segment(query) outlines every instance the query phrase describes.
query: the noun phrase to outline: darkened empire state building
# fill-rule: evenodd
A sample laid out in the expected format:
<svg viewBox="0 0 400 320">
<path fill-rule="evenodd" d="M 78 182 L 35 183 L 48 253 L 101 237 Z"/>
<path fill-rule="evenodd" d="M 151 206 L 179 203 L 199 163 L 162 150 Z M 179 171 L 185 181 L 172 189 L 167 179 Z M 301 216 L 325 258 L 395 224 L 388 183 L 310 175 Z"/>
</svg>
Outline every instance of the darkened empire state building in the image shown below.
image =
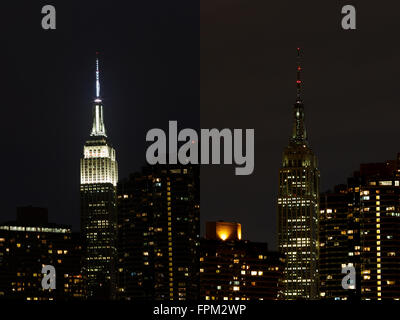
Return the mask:
<svg viewBox="0 0 400 320">
<path fill-rule="evenodd" d="M 286 264 L 283 277 L 283 294 L 285 299 L 318 299 L 318 223 L 319 201 L 319 171 L 317 167 L 317 160 L 308 143 L 304 119 L 304 107 L 301 95 L 301 67 L 298 61 L 297 70 L 297 96 L 293 111 L 294 120 L 292 135 L 289 142 L 283 153 L 282 166 L 279 172 L 278 209 L 278 240 L 279 250 L 286 258 Z M 298 47 L 298 60 L 300 56 L 300 51 Z"/>
<path fill-rule="evenodd" d="M 82 263 L 82 269 L 86 284 L 86 296 L 90 299 L 114 299 L 116 292 L 115 266 L 116 252 L 116 229 L 117 225 L 116 202 L 116 187 L 118 179 L 118 170 L 115 151 L 109 142 L 106 133 L 103 116 L 103 104 L 100 96 L 99 61 L 96 57 L 96 95 L 93 106 L 93 125 L 90 136 L 84 145 L 83 156 L 80 163 L 81 173 L 80 193 L 81 197 L 81 230 L 84 246 L 84 255 Z"/>
</svg>

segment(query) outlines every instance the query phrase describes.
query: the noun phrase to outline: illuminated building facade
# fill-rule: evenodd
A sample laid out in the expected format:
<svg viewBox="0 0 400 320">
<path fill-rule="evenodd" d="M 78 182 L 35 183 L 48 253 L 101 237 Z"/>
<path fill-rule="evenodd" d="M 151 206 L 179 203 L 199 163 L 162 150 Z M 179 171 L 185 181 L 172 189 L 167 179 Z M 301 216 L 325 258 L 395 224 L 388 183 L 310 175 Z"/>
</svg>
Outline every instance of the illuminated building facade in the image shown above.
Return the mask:
<svg viewBox="0 0 400 320">
<path fill-rule="evenodd" d="M 360 297 L 360 287 L 350 283 L 350 290 L 345 290 L 342 286 L 342 280 L 345 274 L 341 273 L 342 267 L 349 265 L 353 266 L 356 271 L 356 283 L 360 284 L 360 212 L 359 179 L 348 179 L 348 185 L 339 185 L 335 187 L 333 191 L 322 193 L 320 197 L 320 218 L 319 222 L 320 232 L 319 236 L 320 250 L 319 266 L 320 286 L 320 296 L 322 299 L 337 300 L 358 300 Z"/>
<path fill-rule="evenodd" d="M 293 108 L 294 116 L 293 132 L 288 146 L 283 153 L 282 166 L 279 171 L 278 210 L 278 243 L 280 253 L 285 256 L 286 264 L 283 280 L 284 299 L 316 299 L 318 295 L 318 229 L 319 195 L 319 171 L 317 167 L 317 160 L 309 146 L 304 121 L 304 108 L 301 96 L 301 81 L 300 77 L 301 67 L 298 62 L 297 73 L 297 98 Z M 298 48 L 298 58 L 300 53 Z"/>
<path fill-rule="evenodd" d="M 206 238 L 201 240 L 200 247 L 200 295 L 201 299 L 210 300 L 277 300 L 279 293 L 279 289 L 278 284 L 284 267 L 283 258 L 276 252 L 268 251 L 268 247 L 267 243 L 259 243 L 241 240 L 241 228 L 239 223 L 218 221 L 218 222 L 206 222 Z"/>
<path fill-rule="evenodd" d="M 355 296 L 364 300 L 400 300 L 400 277 L 398 273 L 400 242 L 400 189 L 399 160 L 382 163 L 362 164 L 357 172 L 348 181 L 347 192 L 351 194 L 347 201 L 347 220 L 342 223 L 341 232 L 348 237 L 334 243 L 323 240 L 335 237 L 335 230 L 326 230 L 324 235 L 321 239 L 321 253 L 327 256 L 336 246 L 336 251 L 340 252 L 344 263 L 354 263 L 358 275 L 354 292 Z M 334 291 L 327 280 L 335 278 L 342 279 L 344 274 L 340 274 L 341 265 L 336 265 L 331 261 L 321 259 L 321 294 L 327 298 L 346 299 L 346 293 Z M 325 209 L 334 212 L 332 203 Z M 321 225 L 327 225 L 324 221 Z M 344 257 L 347 252 L 348 258 Z"/>
<path fill-rule="evenodd" d="M 47 223 L 47 208 L 22 207 L 17 209 L 17 221 L 0 224 L 0 298 L 27 300 L 63 300 L 82 299 L 84 295 L 83 279 L 80 273 L 80 264 L 81 246 L 79 242 L 79 235 L 71 233 L 71 227 Z M 53 265 L 56 270 L 56 290 L 43 290 L 41 283 L 43 276 L 42 272 L 42 265 Z"/>
<path fill-rule="evenodd" d="M 121 299 L 136 300 L 176 300 L 197 299 L 199 292 L 199 270 L 198 257 L 199 235 L 199 166 L 165 165 L 167 166 L 146 166 L 142 172 L 134 174 L 118 183 L 118 294 Z"/>
<path fill-rule="evenodd" d="M 81 202 L 81 231 L 85 252 L 82 264 L 82 268 L 85 279 L 87 296 L 90 299 L 115 299 L 116 291 L 115 264 L 116 254 L 116 234 L 117 224 L 116 201 L 116 187 L 118 179 L 118 170 L 115 151 L 109 142 L 106 133 L 103 116 L 103 107 L 100 95 L 99 66 L 96 58 L 96 96 L 93 107 L 93 125 L 89 139 L 85 142 L 81 164 L 81 182 L 80 186 Z"/>
</svg>

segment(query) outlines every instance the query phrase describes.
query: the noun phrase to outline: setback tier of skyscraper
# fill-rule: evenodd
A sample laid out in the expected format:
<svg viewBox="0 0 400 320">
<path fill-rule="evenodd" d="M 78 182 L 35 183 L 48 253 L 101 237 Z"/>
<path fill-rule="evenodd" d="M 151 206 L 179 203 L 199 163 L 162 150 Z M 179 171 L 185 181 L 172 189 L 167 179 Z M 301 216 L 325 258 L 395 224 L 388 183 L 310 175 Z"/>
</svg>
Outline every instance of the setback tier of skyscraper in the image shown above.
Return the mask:
<svg viewBox="0 0 400 320">
<path fill-rule="evenodd" d="M 298 61 L 297 72 L 297 96 L 293 111 L 293 131 L 288 145 L 283 153 L 282 164 L 279 175 L 278 203 L 277 207 L 278 215 L 278 244 L 280 253 L 285 256 L 286 265 L 283 277 L 283 293 L 285 299 L 318 299 L 318 234 L 319 190 L 319 171 L 317 167 L 317 160 L 308 144 L 306 130 L 304 122 L 304 107 L 301 95 L 301 67 Z M 298 60 L 301 52 L 298 48 Z"/>
<path fill-rule="evenodd" d="M 355 172 L 353 176 L 348 179 L 347 184 L 336 187 L 333 192 L 327 192 L 321 195 L 320 248 L 320 273 L 321 283 L 320 294 L 322 298 L 341 300 L 353 299 L 372 300 L 400 300 L 400 276 L 399 272 L 400 256 L 400 164 L 398 155 L 397 160 L 380 163 L 362 164 L 359 171 Z M 349 264 L 356 268 L 356 282 L 353 288 L 346 290 L 341 287 L 341 279 L 345 276 L 341 272 L 343 266 Z"/>
<path fill-rule="evenodd" d="M 181 300 L 198 298 L 199 292 L 199 259 L 198 255 L 199 237 L 199 166 L 164 165 L 146 166 L 142 172 L 134 174 L 118 183 L 118 294 L 120 298 L 131 300 Z"/>
<path fill-rule="evenodd" d="M 109 142 L 106 133 L 103 116 L 103 105 L 100 95 L 99 62 L 97 57 L 96 62 L 96 96 L 93 107 L 93 124 L 90 136 L 85 144 L 81 161 L 81 182 L 80 186 L 81 204 L 81 232 L 84 248 L 84 255 L 82 263 L 82 269 L 86 285 L 87 297 L 95 299 L 114 299 L 116 294 L 116 284 L 115 273 L 117 219 L 116 204 L 116 186 L 118 179 L 118 169 L 115 151 Z"/>
</svg>

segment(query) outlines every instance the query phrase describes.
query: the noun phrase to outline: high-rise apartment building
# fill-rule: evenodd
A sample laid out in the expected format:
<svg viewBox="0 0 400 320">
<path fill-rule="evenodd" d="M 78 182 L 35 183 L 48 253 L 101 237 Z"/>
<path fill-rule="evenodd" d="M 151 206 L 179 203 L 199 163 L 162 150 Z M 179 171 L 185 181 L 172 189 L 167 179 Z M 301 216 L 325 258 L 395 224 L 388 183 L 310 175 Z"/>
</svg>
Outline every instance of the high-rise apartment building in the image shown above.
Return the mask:
<svg viewBox="0 0 400 320">
<path fill-rule="evenodd" d="M 359 268 L 361 247 L 360 246 L 360 218 L 359 203 L 360 205 L 359 179 L 348 179 L 348 185 L 339 185 L 335 187 L 333 191 L 325 192 L 320 195 L 320 216 L 319 225 L 320 229 L 319 236 L 320 251 L 319 260 L 320 292 L 321 299 L 344 300 L 352 300 L 359 299 L 360 293 L 360 287 L 348 282 L 350 288 L 345 290 L 342 286 L 342 280 L 345 274 L 341 273 L 344 266 L 350 266 L 356 268 L 356 277 L 355 282 L 359 284 L 360 278 L 360 272 Z"/>
<path fill-rule="evenodd" d="M 28 206 L 17 208 L 17 220 L 0 224 L 0 298 L 38 301 L 49 300 L 62 300 L 83 299 L 84 295 L 83 277 L 80 273 L 80 264 L 81 248 L 79 236 L 71 231 L 71 227 L 49 223 L 47 209 Z M 43 275 L 42 270 L 43 265 L 52 265 L 56 270 L 55 289 L 43 289 L 42 284 Z"/>
<path fill-rule="evenodd" d="M 198 280 L 199 274 L 198 252 L 199 242 L 199 167 L 186 165 L 157 165 L 144 167 L 142 172 L 134 174 L 118 183 L 118 294 L 122 299 L 137 300 L 192 300 L 198 298 L 199 290 Z"/>
<path fill-rule="evenodd" d="M 308 143 L 304 119 L 304 107 L 301 95 L 301 66 L 298 61 L 297 70 L 297 96 L 293 111 L 293 131 L 288 145 L 283 153 L 282 166 L 279 171 L 278 210 L 278 239 L 279 251 L 285 256 L 286 264 L 283 279 L 283 292 L 285 299 L 316 299 L 318 295 L 318 268 L 317 264 L 318 254 L 319 171 L 317 165 L 317 160 Z M 298 60 L 300 55 L 300 49 L 298 49 Z"/>
<path fill-rule="evenodd" d="M 85 251 L 82 264 L 82 268 L 86 283 L 87 298 L 92 299 L 114 299 L 116 294 L 116 282 L 115 273 L 117 217 L 116 208 L 116 187 L 118 179 L 118 169 L 115 150 L 110 144 L 105 130 L 102 100 L 100 96 L 99 61 L 96 57 L 96 95 L 93 106 L 93 124 L 90 136 L 84 145 L 83 156 L 81 160 L 81 182 L 80 186 L 81 204 L 81 232 Z"/>
<path fill-rule="evenodd" d="M 321 287 L 320 291 L 321 296 L 330 299 L 342 300 L 352 298 L 367 300 L 400 300 L 400 277 L 398 273 L 400 242 L 400 175 L 399 156 L 397 160 L 380 163 L 362 164 L 359 171 L 349 178 L 347 185 L 336 188 L 334 193 L 326 193 L 321 196 L 326 199 L 321 202 L 321 235 L 320 239 L 321 251 L 320 269 Z M 341 272 L 342 265 L 351 264 L 355 267 L 357 277 L 354 287 L 346 290 L 341 287 L 341 279 L 345 276 Z M 340 220 L 334 227 L 332 220 Z M 340 201 L 335 201 L 339 196 L 339 192 L 342 196 Z"/>
<path fill-rule="evenodd" d="M 280 294 L 279 281 L 281 277 L 284 266 L 284 258 L 276 252 L 269 251 L 267 243 L 253 242 L 241 239 L 241 224 L 233 222 L 216 221 L 217 222 L 206 222 L 206 235 L 205 239 L 201 239 L 200 246 L 200 298 L 207 300 L 274 300 L 278 299 Z"/>
</svg>

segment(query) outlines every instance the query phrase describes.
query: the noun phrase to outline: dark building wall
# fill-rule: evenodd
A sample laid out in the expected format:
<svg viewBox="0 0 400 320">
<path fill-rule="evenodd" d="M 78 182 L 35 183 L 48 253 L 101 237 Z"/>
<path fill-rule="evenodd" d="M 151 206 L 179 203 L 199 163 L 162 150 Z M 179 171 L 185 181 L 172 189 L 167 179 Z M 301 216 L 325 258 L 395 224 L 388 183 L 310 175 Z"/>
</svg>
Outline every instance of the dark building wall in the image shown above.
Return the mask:
<svg viewBox="0 0 400 320">
<path fill-rule="evenodd" d="M 282 276 L 284 265 L 284 261 L 281 255 L 276 252 L 268 251 L 268 245 L 265 243 L 255 243 L 243 240 L 212 240 L 202 239 L 200 245 L 200 277 L 201 299 L 212 300 L 275 300 L 279 298 L 280 294 L 279 282 Z"/>
<path fill-rule="evenodd" d="M 72 234 L 69 227 L 50 224 L 38 226 L 32 225 L 28 226 L 15 223 L 8 223 L 0 226 L 0 298 L 5 298 L 29 300 L 60 300 L 81 299 L 83 295 L 83 283 L 80 271 L 80 263 L 81 247 L 78 236 Z M 56 273 L 56 289 L 51 291 L 42 289 L 41 283 L 43 276 L 42 272 L 42 265 L 51 265 L 55 267 Z"/>
<path fill-rule="evenodd" d="M 199 170 L 197 166 L 151 166 L 145 167 L 141 173 L 134 174 L 118 184 L 118 288 L 120 297 L 124 299 L 144 299 L 175 300 L 196 299 L 199 293 L 198 278 L 199 269 L 198 264 L 199 220 Z"/>
<path fill-rule="evenodd" d="M 154 230 L 154 224 L 152 211 L 153 185 L 153 181 L 144 175 L 137 173 L 132 175 L 118 184 L 118 247 L 118 297 L 127 299 L 148 300 L 154 299 L 154 242 L 153 238 Z"/>
</svg>

